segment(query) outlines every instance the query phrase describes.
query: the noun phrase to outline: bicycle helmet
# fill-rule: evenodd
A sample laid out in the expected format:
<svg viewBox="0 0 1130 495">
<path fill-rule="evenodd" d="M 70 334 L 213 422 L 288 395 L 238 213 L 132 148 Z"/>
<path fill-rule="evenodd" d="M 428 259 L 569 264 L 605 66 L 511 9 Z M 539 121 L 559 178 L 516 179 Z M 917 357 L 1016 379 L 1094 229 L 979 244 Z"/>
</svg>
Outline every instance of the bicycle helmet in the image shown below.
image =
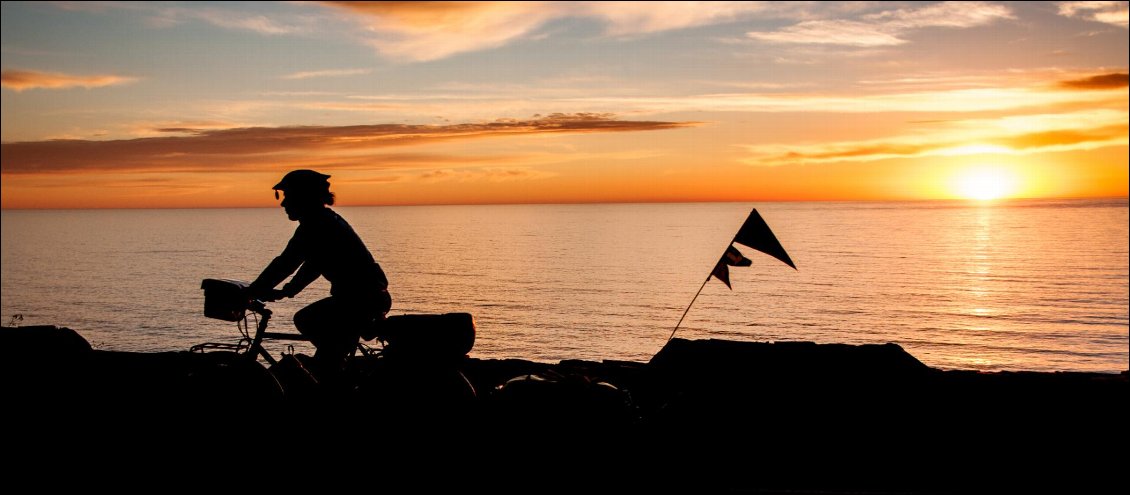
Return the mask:
<svg viewBox="0 0 1130 495">
<path fill-rule="evenodd" d="M 275 192 L 276 200 L 279 196 L 278 191 L 283 191 L 289 193 L 297 192 L 310 193 L 324 193 L 328 191 L 329 186 L 328 179 L 332 176 L 305 169 L 290 171 L 272 188 Z"/>
</svg>

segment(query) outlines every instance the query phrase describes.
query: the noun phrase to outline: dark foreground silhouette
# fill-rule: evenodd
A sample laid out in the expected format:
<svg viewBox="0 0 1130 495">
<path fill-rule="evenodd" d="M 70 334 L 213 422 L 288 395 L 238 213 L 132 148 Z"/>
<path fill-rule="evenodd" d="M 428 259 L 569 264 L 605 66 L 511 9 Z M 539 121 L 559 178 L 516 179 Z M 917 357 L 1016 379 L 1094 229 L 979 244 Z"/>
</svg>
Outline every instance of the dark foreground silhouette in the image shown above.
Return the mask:
<svg viewBox="0 0 1130 495">
<path fill-rule="evenodd" d="M 0 328 L 0 347 L 5 355 L 0 373 L 9 439 L 22 439 L 24 448 L 72 449 L 79 444 L 140 439 L 155 453 L 203 446 L 207 456 L 221 455 L 240 444 L 265 455 L 275 467 L 288 465 L 277 451 L 296 449 L 304 470 L 312 459 L 345 463 L 378 458 L 385 469 L 403 461 L 433 475 L 417 482 L 545 491 L 591 490 L 730 492 L 996 493 L 1054 489 L 1082 493 L 1126 490 L 1128 376 L 1122 374 L 944 371 L 929 368 L 896 345 L 842 345 L 799 342 L 767 343 L 674 339 L 648 363 L 564 361 L 557 364 L 462 357 L 443 362 L 357 355 L 347 363 L 353 382 L 324 387 L 304 367 L 303 356 L 289 356 L 268 367 L 233 353 L 136 353 L 93 350 L 77 332 L 57 327 Z"/>
</svg>

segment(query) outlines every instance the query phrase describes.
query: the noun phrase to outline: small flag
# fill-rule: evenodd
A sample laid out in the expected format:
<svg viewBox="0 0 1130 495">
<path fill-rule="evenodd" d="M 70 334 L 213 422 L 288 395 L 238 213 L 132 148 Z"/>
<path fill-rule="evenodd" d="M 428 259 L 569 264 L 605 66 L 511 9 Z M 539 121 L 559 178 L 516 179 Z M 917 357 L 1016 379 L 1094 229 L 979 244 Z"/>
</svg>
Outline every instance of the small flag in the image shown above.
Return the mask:
<svg viewBox="0 0 1130 495">
<path fill-rule="evenodd" d="M 749 266 L 753 263 L 746 258 L 731 244 L 713 269 L 711 275 L 723 282 L 732 290 L 732 287 L 729 278 L 729 273 L 728 266 Z"/>
<path fill-rule="evenodd" d="M 736 242 L 768 254 L 796 269 L 796 266 L 757 211 L 753 209 L 715 266 L 693 298 L 669 337 L 668 342 L 672 339 L 695 301 L 712 276 L 724 282 L 732 291 L 729 275 L 729 266 L 749 266 L 753 263 L 732 245 Z"/>
<path fill-rule="evenodd" d="M 736 242 L 765 253 L 783 262 L 796 269 L 795 265 L 768 226 L 757 211 L 754 208 L 710 274 L 724 283 L 732 290 L 728 266 L 751 266 L 751 261 L 743 256 L 732 244 Z"/>
<path fill-rule="evenodd" d="M 767 254 L 787 264 L 795 270 L 796 266 L 768 226 L 759 214 L 754 208 L 734 238 L 734 241 Z"/>
</svg>

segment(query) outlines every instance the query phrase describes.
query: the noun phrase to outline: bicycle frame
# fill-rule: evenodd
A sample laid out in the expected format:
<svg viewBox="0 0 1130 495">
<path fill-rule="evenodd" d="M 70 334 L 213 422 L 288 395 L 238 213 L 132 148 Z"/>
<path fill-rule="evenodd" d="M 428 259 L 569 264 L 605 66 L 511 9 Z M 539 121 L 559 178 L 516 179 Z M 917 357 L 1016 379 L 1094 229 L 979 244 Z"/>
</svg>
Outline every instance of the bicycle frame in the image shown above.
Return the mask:
<svg viewBox="0 0 1130 495">
<path fill-rule="evenodd" d="M 261 356 L 270 366 L 279 362 L 263 346 L 264 341 L 269 340 L 310 342 L 310 338 L 302 334 L 278 332 L 268 332 L 267 329 L 273 313 L 262 300 L 251 300 L 246 304 L 242 317 L 237 321 L 243 321 L 243 326 L 247 328 L 247 311 L 257 315 L 257 322 L 254 334 L 250 336 L 245 336 L 238 344 L 216 343 L 206 343 L 193 346 L 190 350 L 194 352 L 202 352 L 206 349 L 229 349 L 242 354 L 250 361 L 257 361 Z M 359 341 L 357 347 L 364 355 L 373 355 L 374 351 Z"/>
</svg>

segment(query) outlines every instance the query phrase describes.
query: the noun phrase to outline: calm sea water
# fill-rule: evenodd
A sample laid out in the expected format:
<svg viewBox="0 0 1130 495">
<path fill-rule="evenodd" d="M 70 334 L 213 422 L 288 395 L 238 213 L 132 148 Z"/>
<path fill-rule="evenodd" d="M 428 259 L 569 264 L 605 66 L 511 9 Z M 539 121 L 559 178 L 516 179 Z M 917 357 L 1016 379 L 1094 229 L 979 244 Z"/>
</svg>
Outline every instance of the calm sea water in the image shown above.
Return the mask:
<svg viewBox="0 0 1130 495">
<path fill-rule="evenodd" d="M 520 358 L 549 362 L 570 359 L 646 361 L 659 350 L 752 206 L 758 209 L 798 265 L 797 271 L 761 253 L 743 249 L 753 266 L 731 269 L 732 291 L 715 279 L 706 284 L 677 333 L 677 337 L 833 343 L 897 343 L 928 365 L 948 369 L 1120 372 L 1128 368 L 1128 203 L 1124 200 L 1016 201 L 985 205 L 961 202 L 560 205 L 337 208 L 366 241 L 390 277 L 395 313 L 471 312 L 476 318 L 479 336 L 471 356 L 483 358 Z M 2 211 L 2 316 L 4 324 L 19 314 L 23 325 L 48 324 L 74 328 L 100 349 L 135 351 L 185 350 L 198 342 L 234 342 L 240 336 L 234 324 L 203 317 L 203 278 L 252 279 L 284 246 L 295 226 L 280 209 Z M 292 313 L 327 294 L 329 286 L 321 279 L 294 299 L 274 303 L 273 329 L 292 329 Z"/>
</svg>

